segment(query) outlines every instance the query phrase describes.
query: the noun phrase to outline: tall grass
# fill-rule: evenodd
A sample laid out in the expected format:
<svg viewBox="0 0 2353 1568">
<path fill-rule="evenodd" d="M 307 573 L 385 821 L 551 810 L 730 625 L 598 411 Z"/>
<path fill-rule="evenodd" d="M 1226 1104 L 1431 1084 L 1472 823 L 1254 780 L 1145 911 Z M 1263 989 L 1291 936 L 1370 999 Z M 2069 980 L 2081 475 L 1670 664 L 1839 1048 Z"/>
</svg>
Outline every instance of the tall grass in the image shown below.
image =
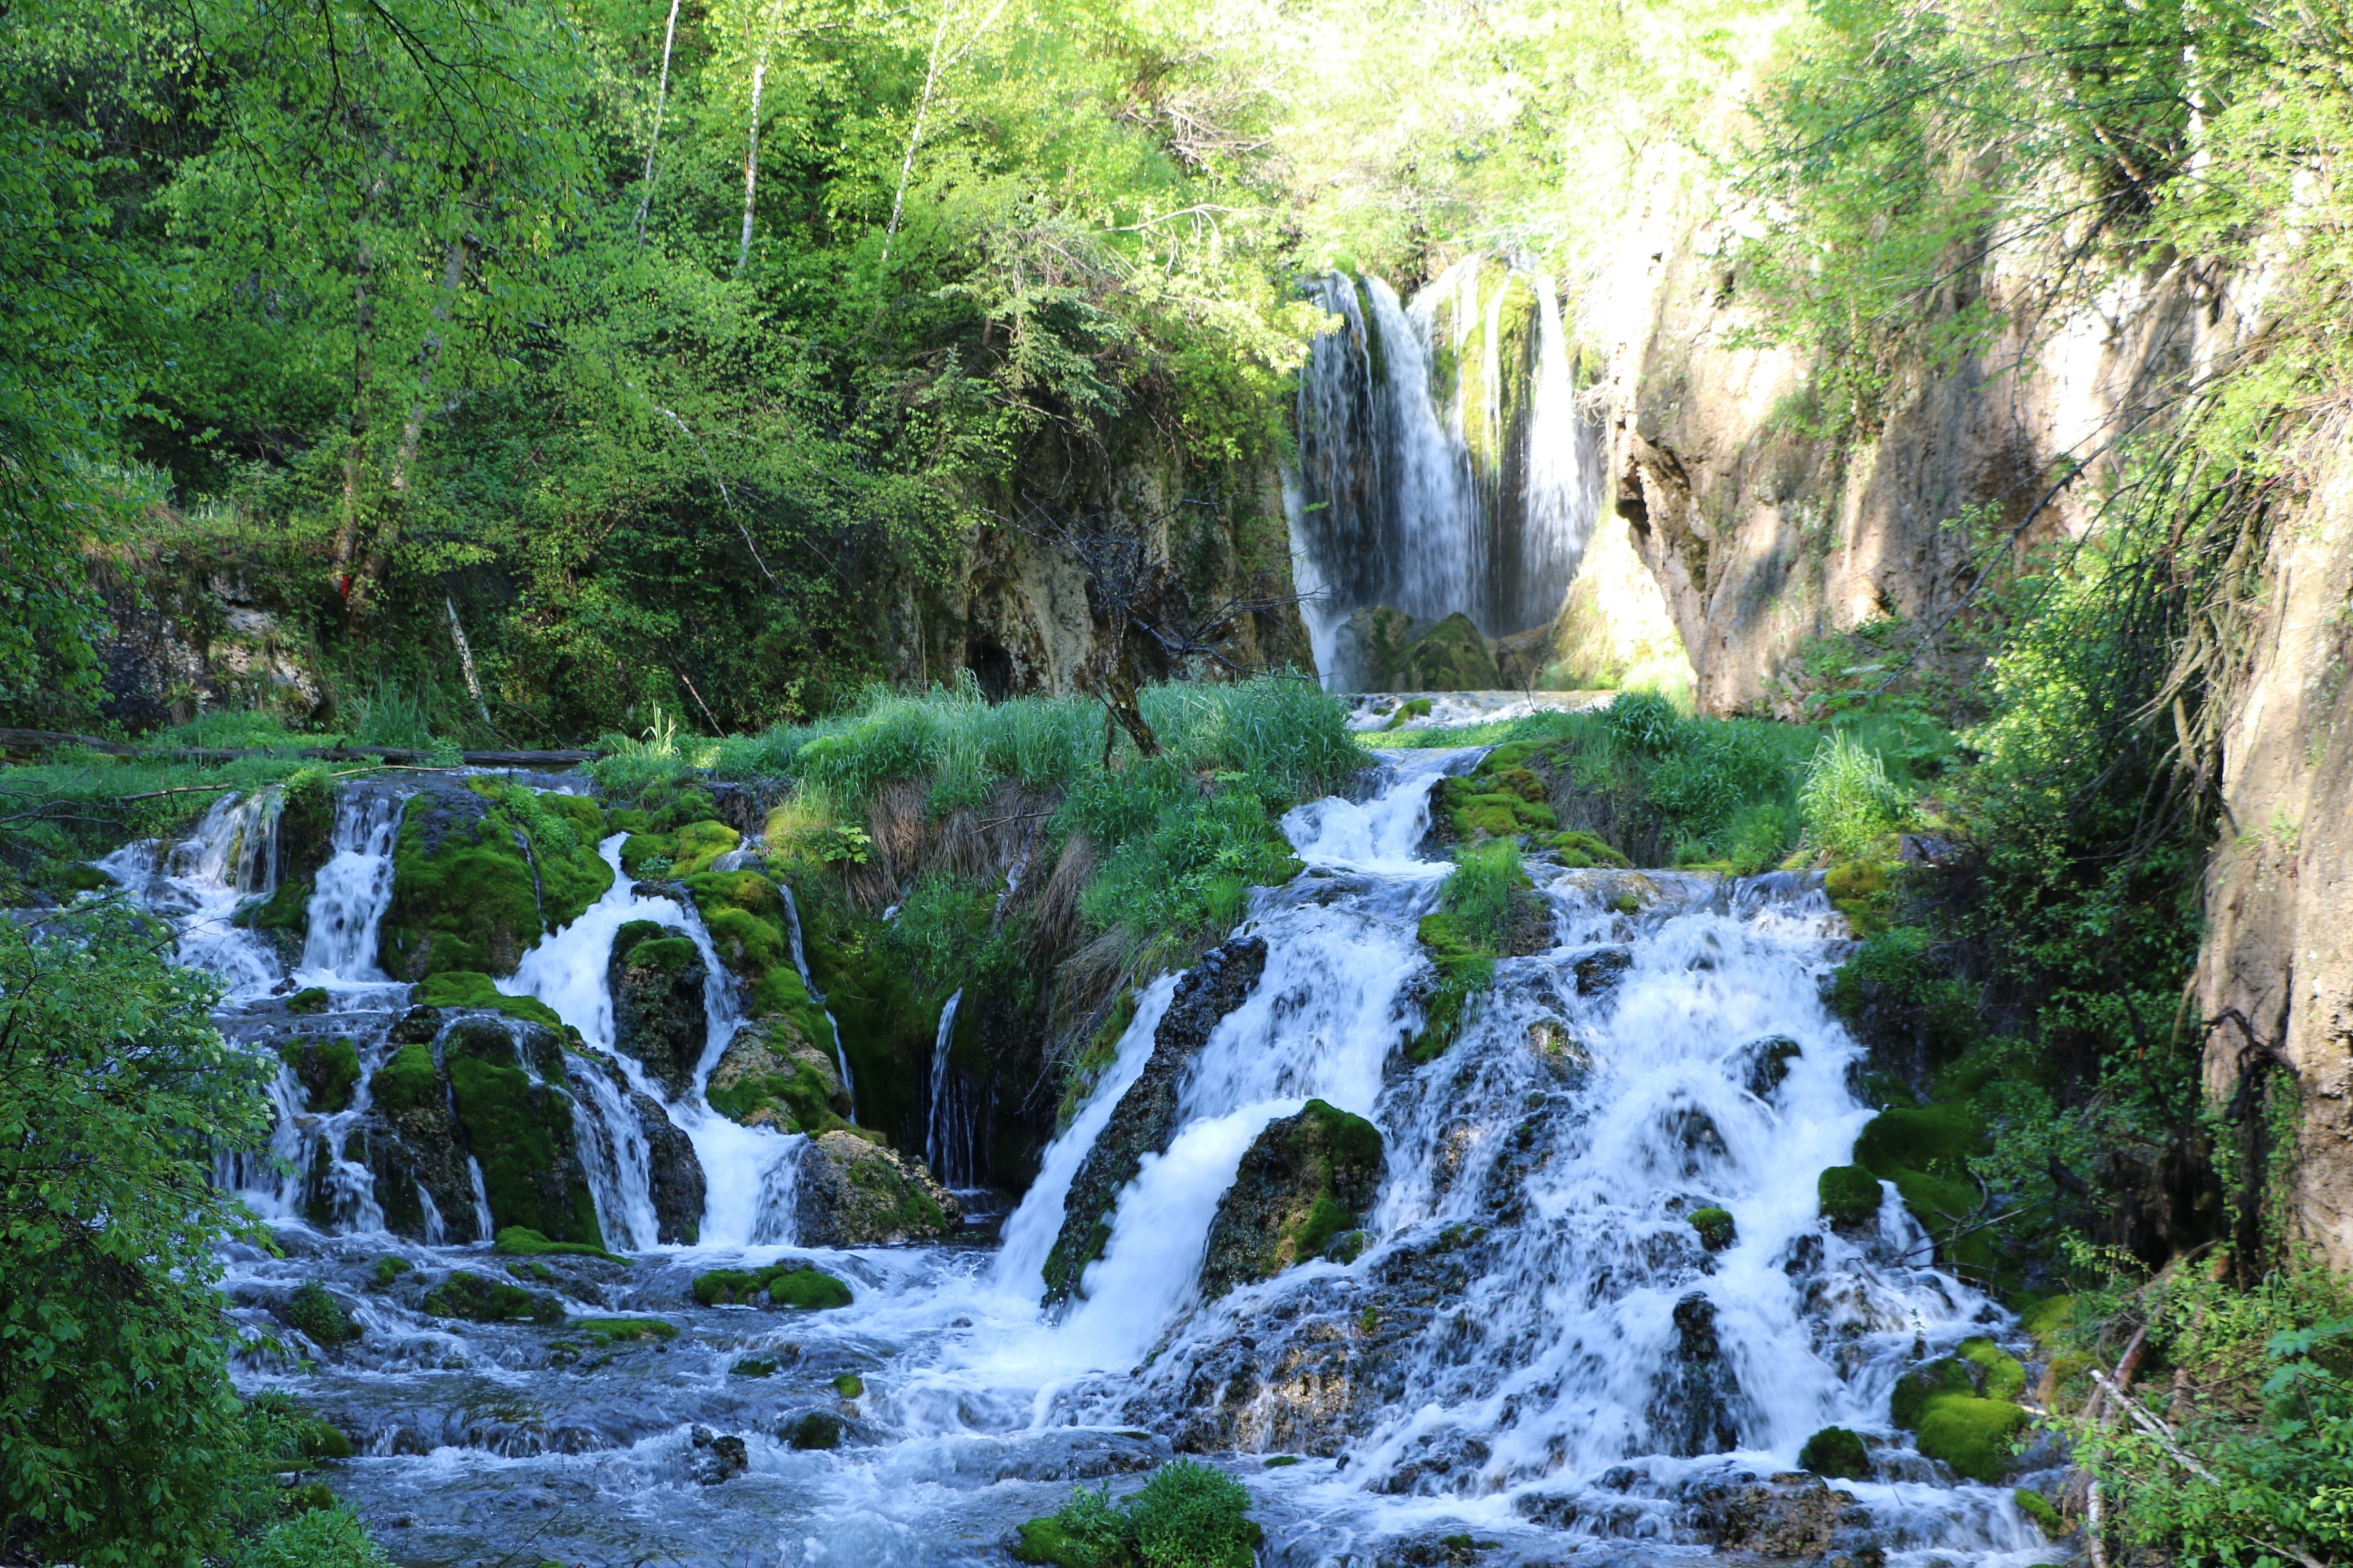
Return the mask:
<svg viewBox="0 0 2353 1568">
<path fill-rule="evenodd" d="M 1890 778 L 1881 754 L 1860 744 L 1842 730 L 1821 741 L 1810 762 L 1799 795 L 1799 810 L 1807 830 L 1815 842 L 1841 860 L 1861 858 L 1898 829 L 1910 810 L 1906 794 Z"/>
</svg>

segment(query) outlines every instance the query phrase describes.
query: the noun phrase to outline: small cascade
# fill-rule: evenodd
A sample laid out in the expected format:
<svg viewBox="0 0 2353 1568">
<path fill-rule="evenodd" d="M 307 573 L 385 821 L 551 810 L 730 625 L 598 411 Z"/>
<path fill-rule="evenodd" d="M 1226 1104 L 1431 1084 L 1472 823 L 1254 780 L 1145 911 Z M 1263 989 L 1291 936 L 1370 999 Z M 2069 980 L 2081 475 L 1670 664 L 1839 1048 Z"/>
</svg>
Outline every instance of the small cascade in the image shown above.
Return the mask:
<svg viewBox="0 0 2353 1568">
<path fill-rule="evenodd" d="M 1472 256 L 1456 263 L 1408 303 L 1380 279 L 1330 275 L 1313 284 L 1310 296 L 1339 323 L 1314 343 L 1297 391 L 1298 466 L 1285 490 L 1297 575 L 1320 595 L 1304 611 L 1325 675 L 1350 681 L 1358 672 L 1331 670 L 1339 624 L 1356 609 L 1388 605 L 1424 623 L 1461 612 L 1490 637 L 1543 625 L 1559 611 L 1601 503 L 1600 425 L 1577 400 L 1570 344 L 1552 279 Z"/>
<path fill-rule="evenodd" d="M 393 849 L 406 796 L 390 790 L 351 787 L 339 797 L 330 858 L 318 873 L 308 909 L 308 925 L 298 984 L 331 986 L 390 984 L 376 963 L 378 927 L 392 898 Z"/>
<path fill-rule="evenodd" d="M 178 962 L 216 974 L 225 987 L 224 1004 L 246 1003 L 268 995 L 282 978 L 278 960 L 253 933 L 234 922 L 241 905 L 276 890 L 278 866 L 277 830 L 284 793 L 272 786 L 245 796 L 225 795 L 208 810 L 190 837 L 168 847 L 152 840 L 128 845 L 97 862 L 97 868 L 127 889 L 144 910 L 169 923 L 175 932 Z"/>
<path fill-rule="evenodd" d="M 702 1086 L 743 1022 L 732 982 L 696 910 L 668 897 L 641 895 L 620 868 L 619 854 L 626 834 L 607 838 L 599 850 L 616 874 L 606 893 L 574 922 L 547 935 L 523 956 L 513 977 L 497 983 L 507 994 L 534 996 L 578 1031 L 586 1045 L 623 1074 L 631 1089 L 652 1100 L 691 1140 L 706 1178 L 706 1205 L 700 1233 L 704 1246 L 744 1246 L 788 1241 L 791 1236 L 791 1164 L 805 1139 L 766 1128 L 745 1128 L 709 1110 Z M 673 1100 L 633 1058 L 614 1049 L 614 1017 L 608 974 L 613 941 L 621 925 L 647 920 L 677 929 L 692 940 L 706 968 L 705 1007 L 710 1034 L 689 1093 Z M 607 1084 L 610 1102 L 599 1096 L 598 1109 L 608 1147 L 616 1152 L 615 1181 L 633 1159 L 643 1171 L 643 1133 L 616 1089 Z M 640 1182 L 612 1230 L 642 1249 L 654 1245 L 653 1215 L 645 1184 Z"/>
<path fill-rule="evenodd" d="M 470 1152 L 467 1161 L 475 1212 L 476 1234 L 488 1238 L 495 1235 L 495 1220 L 489 1202 L 486 1182 L 479 1160 Z"/>
<path fill-rule="evenodd" d="M 802 924 L 792 888 L 780 880 L 776 884 L 785 910 L 791 954 L 800 979 L 811 1001 L 823 1011 L 832 1037 L 832 1045 L 844 1093 L 850 1100 L 849 1121 L 856 1121 L 856 1088 L 837 1021 L 833 1017 L 823 991 L 816 984 L 806 957 Z"/>
<path fill-rule="evenodd" d="M 953 1190 L 972 1190 L 976 1185 L 970 1108 L 950 1058 L 955 1019 L 963 994 L 960 988 L 942 1005 L 929 1075 L 929 1110 L 925 1161 L 936 1179 Z"/>
</svg>

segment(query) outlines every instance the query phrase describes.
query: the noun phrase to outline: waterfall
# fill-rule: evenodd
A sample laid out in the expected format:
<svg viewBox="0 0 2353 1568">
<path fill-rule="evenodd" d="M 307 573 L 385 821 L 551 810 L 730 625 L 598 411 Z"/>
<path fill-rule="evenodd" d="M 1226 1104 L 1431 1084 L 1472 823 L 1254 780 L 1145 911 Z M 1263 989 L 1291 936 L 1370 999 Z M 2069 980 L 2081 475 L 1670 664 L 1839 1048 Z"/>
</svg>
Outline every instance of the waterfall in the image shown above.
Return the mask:
<svg viewBox="0 0 2353 1568">
<path fill-rule="evenodd" d="M 407 796 L 391 790 L 347 788 L 338 801 L 330 857 L 313 883 L 301 963 L 294 977 L 303 984 L 389 984 L 376 962 L 378 927 L 391 900 L 393 882 L 393 847 Z"/>
<path fill-rule="evenodd" d="M 976 1186 L 969 1110 L 955 1080 L 950 1056 L 955 1024 L 963 992 L 959 987 L 943 1005 L 938 1021 L 929 1078 L 929 1110 L 925 1159 L 935 1179 L 952 1189 L 969 1189 Z"/>
<path fill-rule="evenodd" d="M 823 991 L 817 985 L 807 960 L 801 921 L 794 892 L 789 886 L 779 879 L 776 884 L 785 909 L 790 952 L 799 977 L 810 999 L 823 1011 L 828 1026 L 843 1090 L 850 1102 L 849 1121 L 856 1122 L 856 1087 L 841 1039 L 839 1023 L 834 1019 Z"/>
<path fill-rule="evenodd" d="M 605 895 L 569 925 L 548 934 L 522 956 L 514 976 L 496 983 L 508 994 L 534 996 L 578 1031 L 585 1044 L 620 1071 L 632 1089 L 661 1104 L 670 1121 L 688 1134 L 705 1175 L 707 1199 L 699 1235 L 704 1246 L 743 1246 L 791 1239 L 792 1165 L 805 1139 L 769 1129 L 743 1127 L 708 1109 L 702 1086 L 743 1022 L 730 978 L 697 911 L 668 897 L 641 895 L 619 867 L 624 833 L 605 839 L 599 852 L 616 872 Z M 614 1017 L 608 974 L 613 939 L 623 923 L 649 920 L 681 931 L 693 942 L 706 969 L 705 1006 L 708 1026 L 704 1053 L 689 1092 L 673 1100 L 633 1058 L 614 1050 Z M 602 1112 L 614 1146 L 644 1150 L 643 1136 L 617 1091 Z M 642 1248 L 653 1244 L 653 1215 L 642 1183 L 628 1205 L 628 1224 L 616 1228 Z"/>
<path fill-rule="evenodd" d="M 1407 303 L 1382 279 L 1332 274 L 1311 285 L 1311 297 L 1339 323 L 1313 343 L 1295 396 L 1298 465 L 1284 484 L 1297 583 L 1316 596 L 1307 610 L 1311 635 L 1326 676 L 1347 682 L 1364 672 L 1333 670 L 1337 626 L 1356 609 L 1387 605 L 1427 623 L 1461 611 L 1490 637 L 1543 625 L 1559 611 L 1601 500 L 1600 424 L 1577 405 L 1568 339 L 1551 278 L 1472 257 L 1459 261 Z"/>
<path fill-rule="evenodd" d="M 120 884 L 148 911 L 165 921 L 175 931 L 177 962 L 218 975 L 228 1003 L 248 1002 L 268 995 L 281 979 L 278 961 L 252 932 L 235 924 L 236 911 L 248 900 L 275 891 L 278 868 L 277 833 L 283 792 L 271 786 L 246 796 L 226 795 L 210 807 L 189 837 L 167 847 L 153 840 L 127 845 L 95 863 L 98 868 Z"/>
</svg>

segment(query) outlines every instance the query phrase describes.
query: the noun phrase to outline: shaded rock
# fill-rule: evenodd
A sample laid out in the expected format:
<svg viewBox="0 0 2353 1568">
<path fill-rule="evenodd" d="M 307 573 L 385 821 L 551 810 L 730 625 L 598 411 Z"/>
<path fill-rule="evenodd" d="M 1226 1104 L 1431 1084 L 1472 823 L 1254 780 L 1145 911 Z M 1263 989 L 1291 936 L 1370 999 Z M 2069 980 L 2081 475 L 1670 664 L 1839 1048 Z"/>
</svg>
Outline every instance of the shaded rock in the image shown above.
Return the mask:
<svg viewBox="0 0 2353 1568">
<path fill-rule="evenodd" d="M 800 1246 L 812 1247 L 891 1245 L 938 1238 L 953 1234 L 961 1223 L 961 1210 L 955 1198 L 935 1182 L 920 1161 L 905 1158 L 849 1131 L 834 1131 L 814 1140 L 801 1156 L 796 1193 L 797 1237 Z"/>
<path fill-rule="evenodd" d="M 451 1026 L 442 1047 L 450 1098 L 466 1146 L 480 1167 L 494 1229 L 522 1226 L 555 1240 L 605 1245 L 579 1152 L 562 1038 L 543 1026 L 493 1017 L 470 1017 Z"/>
<path fill-rule="evenodd" d="M 1457 611 L 1421 634 L 1406 648 L 1393 677 L 1392 690 L 1491 690 L 1502 688 L 1502 676 L 1483 637 L 1466 615 Z"/>
<path fill-rule="evenodd" d="M 1613 987 L 1631 965 L 1632 958 L 1630 948 L 1619 947 L 1605 949 L 1577 961 L 1573 966 L 1578 994 L 1586 995 L 1599 994 Z"/>
<path fill-rule="evenodd" d="M 1736 1053 L 1744 1086 L 1759 1099 L 1770 1099 L 1788 1077 L 1790 1063 L 1803 1054 L 1799 1043 L 1787 1036 L 1771 1036 L 1748 1043 Z"/>
<path fill-rule="evenodd" d="M 1136 1175 L 1145 1154 L 1164 1152 L 1176 1129 L 1178 1080 L 1219 1022 L 1242 1004 L 1263 973 L 1268 951 L 1262 938 L 1241 936 L 1215 948 L 1182 979 L 1155 1034 L 1153 1051 L 1142 1073 L 1123 1097 L 1073 1181 L 1066 1199 L 1064 1222 L 1043 1268 L 1048 1304 L 1062 1302 L 1076 1293 L 1085 1267 L 1100 1254 L 1109 1237 L 1110 1218 L 1118 1193 Z"/>
<path fill-rule="evenodd" d="M 1704 1293 L 1694 1292 L 1678 1300 L 1672 1313 L 1678 1343 L 1661 1375 L 1649 1411 L 1655 1437 L 1666 1452 L 1684 1458 L 1731 1451 L 1740 1446 L 1736 1407 L 1739 1395 L 1738 1383 L 1718 1341 L 1714 1303 Z"/>
<path fill-rule="evenodd" d="M 796 1450 L 829 1450 L 839 1447 L 847 1422 L 834 1412 L 813 1409 L 800 1413 L 780 1424 L 777 1434 L 779 1438 Z"/>
<path fill-rule="evenodd" d="M 747 1126 L 774 1125 L 786 1130 L 818 1133 L 840 1128 L 850 1108 L 833 1054 L 806 1037 L 792 1015 L 776 1015 L 740 1029 L 715 1064 L 706 1085 L 706 1100 L 715 1110 Z"/>
<path fill-rule="evenodd" d="M 364 1159 L 375 1176 L 375 1196 L 390 1230 L 412 1239 L 460 1243 L 491 1239 L 480 1234 L 465 1145 L 450 1101 L 448 1079 L 429 1043 L 402 1044 L 368 1079 L 373 1110 L 362 1131 Z M 427 1204 L 439 1226 L 428 1220 Z"/>
<path fill-rule="evenodd" d="M 1864 1518 L 1852 1494 L 1831 1488 L 1818 1478 L 1792 1473 L 1764 1483 L 1753 1482 L 1704 1489 L 1695 1498 L 1694 1523 L 1706 1541 L 1720 1551 L 1753 1552 L 1772 1558 L 1819 1557 L 1842 1542 L 1841 1537 Z"/>
<path fill-rule="evenodd" d="M 417 1005 L 408 1009 L 393 1026 L 387 1037 L 395 1045 L 427 1044 L 438 1037 L 443 1023 L 442 1012 L 434 1006 Z"/>
<path fill-rule="evenodd" d="M 691 1440 L 696 1454 L 693 1468 L 695 1480 L 704 1485 L 719 1484 L 744 1473 L 748 1468 L 748 1450 L 744 1439 L 738 1436 L 716 1434 L 709 1427 L 699 1425 L 692 1427 Z"/>
<path fill-rule="evenodd" d="M 470 1271 L 454 1272 L 425 1295 L 422 1308 L 432 1315 L 482 1322 L 527 1321 L 549 1324 L 564 1321 L 563 1307 L 554 1297 L 533 1292 L 517 1285 Z"/>
<path fill-rule="evenodd" d="M 637 1059 L 672 1099 L 680 1097 L 691 1085 L 709 1033 L 703 1001 L 708 972 L 691 940 L 650 921 L 628 921 L 616 934 L 608 964 L 608 984 L 613 1007 L 615 1048 Z"/>
<path fill-rule="evenodd" d="M 362 1073 L 355 1047 L 348 1038 L 326 1042 L 304 1039 L 281 1046 L 281 1056 L 304 1089 L 307 1110 L 322 1114 L 339 1112 L 350 1107 Z"/>
<path fill-rule="evenodd" d="M 693 1244 L 699 1239 L 699 1226 L 706 1197 L 706 1178 L 689 1135 L 670 1121 L 659 1103 L 639 1092 L 628 1096 L 648 1143 L 649 1195 L 658 1223 L 658 1239 L 662 1243 Z"/>
<path fill-rule="evenodd" d="M 1322 1253 L 1339 1237 L 1354 1228 L 1377 1194 L 1386 1161 L 1379 1131 L 1371 1122 L 1313 1099 L 1299 1113 L 1270 1122 L 1244 1154 L 1234 1183 L 1222 1196 L 1209 1231 L 1200 1285 L 1204 1299 L 1214 1299 L 1238 1285 L 1261 1279 Z"/>
</svg>

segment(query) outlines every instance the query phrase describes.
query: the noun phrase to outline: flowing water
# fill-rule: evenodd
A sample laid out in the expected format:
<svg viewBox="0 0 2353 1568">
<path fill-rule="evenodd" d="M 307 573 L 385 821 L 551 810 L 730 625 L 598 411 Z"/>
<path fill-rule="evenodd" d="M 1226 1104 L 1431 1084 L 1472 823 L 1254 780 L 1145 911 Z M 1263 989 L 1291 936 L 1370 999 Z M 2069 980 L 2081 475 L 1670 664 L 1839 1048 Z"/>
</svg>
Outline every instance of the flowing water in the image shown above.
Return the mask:
<svg viewBox="0 0 2353 1568">
<path fill-rule="evenodd" d="M 1430 974 L 1414 937 L 1449 866 L 1425 858 L 1427 793 L 1476 752 L 1394 752 L 1359 797 L 1319 801 L 1284 822 L 1305 870 L 1291 885 L 1255 893 L 1248 928 L 1267 943 L 1265 972 L 1179 1079 L 1179 1115 L 1166 1152 L 1145 1157 L 1076 1300 L 1043 1309 L 1041 1267 L 1086 1154 L 1145 1068 L 1177 978 L 1159 978 L 1138 995 L 1134 1020 L 992 1249 L 972 1246 L 810 1252 L 790 1243 L 792 1175 L 802 1142 L 711 1114 L 701 1086 L 737 1024 L 736 1002 L 693 911 L 617 878 L 596 905 L 545 938 L 503 987 L 544 1001 L 692 1141 L 709 1183 L 700 1245 L 654 1246 L 629 1099 L 579 1101 L 584 1144 L 604 1138 L 594 1175 L 600 1222 L 633 1260 L 553 1259 L 544 1284 L 574 1315 L 645 1312 L 670 1322 L 675 1339 L 605 1343 L 594 1332 L 426 1314 L 419 1281 L 499 1266 L 480 1247 L 438 1247 L 390 1236 L 347 1188 L 308 1182 L 367 1110 L 309 1116 L 282 1075 L 280 1148 L 292 1186 L 231 1173 L 276 1226 L 286 1257 L 231 1256 L 248 1385 L 283 1385 L 355 1436 L 362 1454 L 333 1478 L 396 1557 L 410 1564 L 541 1560 L 584 1565 L 1001 1563 L 1005 1532 L 1082 1480 L 1121 1489 L 1178 1449 L 1203 1453 L 1236 1472 L 1255 1496 L 1270 1563 L 1342 1566 L 1453 1561 L 1468 1534 L 1485 1563 L 1644 1562 L 1701 1554 L 1710 1500 L 1790 1468 L 1810 1433 L 1832 1423 L 1864 1431 L 1880 1448 L 1850 1542 L 1874 1542 L 1899 1568 L 2046 1560 L 2005 1489 L 1941 1480 L 1885 1420 L 1899 1370 L 1922 1352 L 2008 1328 L 1989 1302 L 1920 1262 L 1923 1239 L 1891 1197 L 1873 1235 L 1831 1232 L 1815 1215 L 1815 1183 L 1872 1114 L 1850 1086 L 1860 1051 L 1825 1010 L 1822 987 L 1847 932 L 1811 878 L 1570 871 L 1531 863 L 1554 930 L 1545 951 L 1500 962 L 1496 983 L 1438 1059 L 1416 1068 L 1404 1053 Z M 1315 1260 L 1204 1304 L 1197 1279 L 1219 1200 L 1256 1134 L 1313 1097 L 1371 1119 L 1381 1129 L 1388 1173 L 1366 1224 L 1371 1243 L 1351 1261 Z M 675 1100 L 612 1052 L 612 933 L 628 920 L 656 920 L 693 936 L 712 975 L 709 1041 L 693 1084 Z M 190 844 L 108 863 L 182 931 L 182 955 L 237 977 L 250 972 L 219 931 L 267 879 L 266 803 L 217 805 Z M 337 1029 L 371 1069 L 406 989 L 367 978 L 380 895 L 329 895 L 322 874 L 303 972 L 351 983 L 332 1013 L 293 1020 L 266 985 L 240 979 L 223 1023 L 238 1037 L 270 1046 Z M 697 1272 L 804 1256 L 851 1283 L 852 1306 L 811 1315 L 695 1304 Z M 353 1307 L 364 1334 L 339 1349 L 306 1345 L 268 1310 L 317 1278 Z M 377 808 L 349 802 L 339 824 L 334 888 L 376 889 Z M 1686 1217 L 1704 1206 L 1729 1210 L 1736 1240 L 1712 1254 Z"/>
</svg>

